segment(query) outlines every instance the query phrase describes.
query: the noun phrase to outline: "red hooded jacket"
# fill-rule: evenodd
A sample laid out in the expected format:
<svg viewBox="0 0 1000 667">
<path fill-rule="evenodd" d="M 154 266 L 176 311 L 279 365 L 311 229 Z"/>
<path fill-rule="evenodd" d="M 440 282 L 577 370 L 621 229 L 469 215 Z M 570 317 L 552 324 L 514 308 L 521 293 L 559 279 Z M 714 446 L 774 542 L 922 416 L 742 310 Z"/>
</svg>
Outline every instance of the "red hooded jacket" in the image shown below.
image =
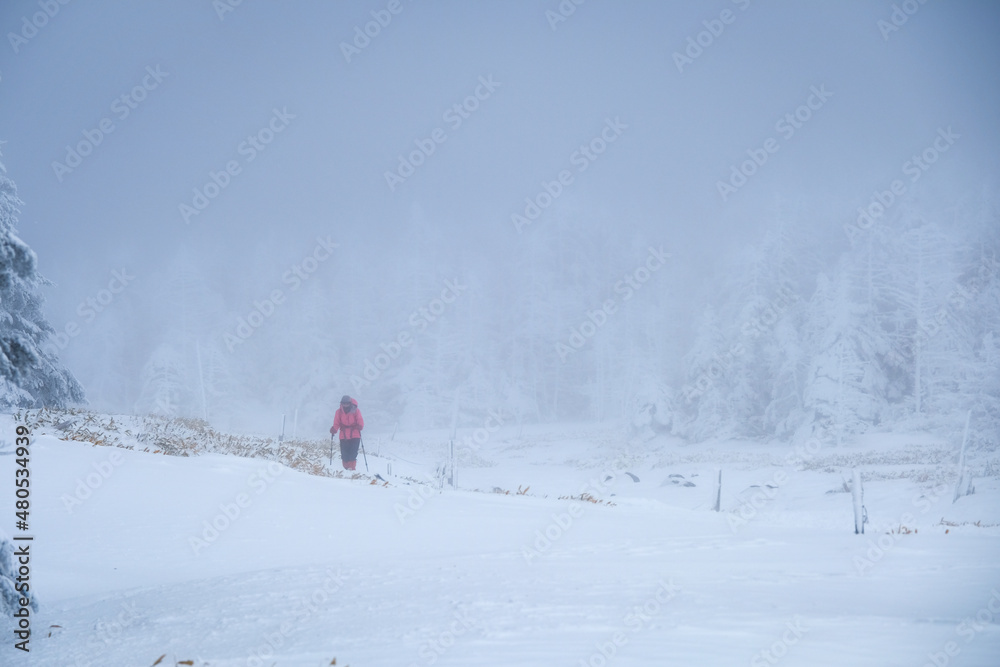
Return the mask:
<svg viewBox="0 0 1000 667">
<path fill-rule="evenodd" d="M 336 412 L 333 426 L 330 430 L 331 434 L 335 434 L 340 429 L 340 440 L 346 440 L 361 437 L 361 431 L 364 427 L 364 421 L 355 399 L 351 399 L 354 408 L 349 413 L 345 413 L 342 408 L 338 408 Z"/>
</svg>

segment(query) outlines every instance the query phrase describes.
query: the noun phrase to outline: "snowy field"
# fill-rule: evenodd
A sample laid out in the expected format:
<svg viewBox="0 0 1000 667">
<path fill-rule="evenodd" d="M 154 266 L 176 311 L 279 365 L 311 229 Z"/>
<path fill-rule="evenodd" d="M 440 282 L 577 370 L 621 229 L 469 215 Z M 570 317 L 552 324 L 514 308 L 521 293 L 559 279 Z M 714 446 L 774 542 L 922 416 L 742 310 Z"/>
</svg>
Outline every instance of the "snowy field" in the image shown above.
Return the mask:
<svg viewBox="0 0 1000 667">
<path fill-rule="evenodd" d="M 369 466 L 388 482 L 307 475 L 268 461 L 220 455 L 176 457 L 90 445 L 35 433 L 32 450 L 32 581 L 42 606 L 34 617 L 30 656 L 13 649 L 10 630 L 0 650 L 0 665 L 117 666 L 188 665 L 237 666 L 410 665 L 515 666 L 751 665 L 994 666 L 1000 664 L 1000 490 L 996 455 L 972 455 L 975 493 L 953 502 L 956 447 L 927 437 L 875 436 L 848 446 L 815 448 L 741 443 L 686 445 L 660 438 L 631 443 L 607 429 L 569 425 L 495 433 L 473 449 L 461 448 L 456 490 L 436 488 L 432 473 L 446 458 L 443 433 L 366 439 Z M 844 487 L 854 465 L 864 473 L 867 534 L 854 535 L 850 493 Z M 2 528 L 12 534 L 13 493 L 1 494 Z M 13 456 L 0 456 L 0 479 L 13 480 Z M 722 469 L 721 512 L 713 512 L 715 476 Z"/>
</svg>

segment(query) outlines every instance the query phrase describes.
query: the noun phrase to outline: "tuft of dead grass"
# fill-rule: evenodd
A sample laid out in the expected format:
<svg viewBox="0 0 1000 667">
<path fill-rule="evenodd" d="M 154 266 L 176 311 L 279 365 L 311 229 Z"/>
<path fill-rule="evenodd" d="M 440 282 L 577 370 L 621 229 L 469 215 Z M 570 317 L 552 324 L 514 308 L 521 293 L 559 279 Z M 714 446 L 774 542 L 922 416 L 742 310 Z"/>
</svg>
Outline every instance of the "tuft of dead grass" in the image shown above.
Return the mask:
<svg viewBox="0 0 1000 667">
<path fill-rule="evenodd" d="M 113 416 L 76 408 L 66 409 L 43 409 L 19 412 L 17 416 L 34 432 L 48 432 L 62 439 L 149 453 L 173 456 L 193 456 L 205 453 L 217 453 L 276 461 L 290 468 L 312 475 L 352 479 L 369 479 L 361 473 L 352 473 L 348 478 L 339 470 L 331 472 L 327 465 L 330 447 L 329 441 L 296 439 L 280 442 L 276 439 L 262 436 L 228 434 L 217 431 L 202 419 L 180 417 L 172 418 L 156 415 L 134 416 Z"/>
</svg>

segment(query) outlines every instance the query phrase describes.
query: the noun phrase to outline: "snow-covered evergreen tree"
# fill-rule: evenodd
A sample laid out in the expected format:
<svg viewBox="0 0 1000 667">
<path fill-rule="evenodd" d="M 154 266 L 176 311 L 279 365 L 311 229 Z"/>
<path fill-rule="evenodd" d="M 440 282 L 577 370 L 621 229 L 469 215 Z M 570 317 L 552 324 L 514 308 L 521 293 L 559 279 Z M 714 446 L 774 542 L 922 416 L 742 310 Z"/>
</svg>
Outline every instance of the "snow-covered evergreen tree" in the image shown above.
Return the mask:
<svg viewBox="0 0 1000 667">
<path fill-rule="evenodd" d="M 702 315 L 693 347 L 683 360 L 685 382 L 676 401 L 676 414 L 673 419 L 674 432 L 684 437 L 697 440 L 732 435 L 737 428 L 729 400 L 731 392 L 730 377 L 737 360 L 746 352 L 746 348 L 741 342 L 731 342 L 725 333 L 715 309 L 708 305 Z"/>
<path fill-rule="evenodd" d="M 893 217 L 834 258 L 802 264 L 796 257 L 815 253 L 801 240 L 789 239 L 781 225 L 746 253 L 746 259 L 727 274 L 684 359 L 683 386 L 675 406 L 674 431 L 696 440 L 720 437 L 787 437 L 821 431 L 845 440 L 875 427 L 927 430 L 949 435 L 960 429 L 967 411 L 973 409 L 973 434 L 981 441 L 994 439 L 1000 419 L 1000 313 L 1000 242 L 994 209 L 987 209 L 979 225 L 966 224 L 976 214 L 959 209 L 944 217 L 908 202 L 899 205 Z M 953 219 L 963 225 L 946 224 L 940 219 Z"/>
<path fill-rule="evenodd" d="M 157 414 L 170 417 L 185 416 L 197 416 L 196 408 L 197 402 L 194 380 L 188 377 L 185 361 L 177 346 L 164 343 L 156 348 L 142 370 L 142 391 L 134 407 L 135 411 L 139 413 Z"/>
<path fill-rule="evenodd" d="M 55 332 L 42 315 L 40 288 L 47 283 L 38 273 L 36 255 L 16 234 L 17 213 L 22 202 L 17 197 L 15 184 L 7 177 L 5 168 L 0 162 L 0 411 L 16 407 L 57 407 L 83 401 L 83 390 L 71 373 L 61 365 L 52 349 L 45 349 L 46 338 Z"/>
<path fill-rule="evenodd" d="M 916 416 L 924 415 L 927 411 L 927 401 L 933 406 L 934 388 L 943 380 L 932 372 L 936 369 L 950 374 L 942 354 L 956 361 L 954 354 L 945 354 L 943 350 L 947 345 L 946 338 L 956 333 L 952 327 L 942 326 L 938 316 L 947 302 L 947 296 L 954 288 L 957 272 L 954 266 L 954 242 L 941 228 L 914 215 L 893 244 L 895 255 L 890 261 L 895 270 L 892 282 L 892 316 L 890 320 L 895 344 L 907 363 L 910 386 L 906 410 Z"/>
<path fill-rule="evenodd" d="M 977 225 L 968 254 L 963 264 L 965 270 L 947 300 L 948 320 L 952 322 L 963 332 L 968 354 L 960 367 L 955 368 L 956 383 L 953 395 L 939 398 L 942 403 L 948 397 L 952 416 L 970 408 L 973 412 L 970 431 L 970 442 L 995 447 L 1000 429 L 1000 213 L 995 204 L 987 203 L 978 215 Z M 956 430 L 959 420 L 955 419 Z"/>
<path fill-rule="evenodd" d="M 5 532 L 0 529 L 0 617 L 11 617 L 22 606 L 19 602 L 22 598 L 26 599 L 31 609 L 37 611 L 38 607 L 37 600 L 29 590 L 22 594 L 16 587 L 17 572 L 14 559 L 14 543 Z"/>
<path fill-rule="evenodd" d="M 814 428 L 822 428 L 841 441 L 844 437 L 862 433 L 878 423 L 885 408 L 886 381 L 879 359 L 886 354 L 888 346 L 859 291 L 854 289 L 854 276 L 850 262 L 842 262 L 837 268 L 834 283 L 821 273 L 807 310 L 805 335 L 808 341 L 810 360 L 803 390 L 805 407 Z"/>
</svg>

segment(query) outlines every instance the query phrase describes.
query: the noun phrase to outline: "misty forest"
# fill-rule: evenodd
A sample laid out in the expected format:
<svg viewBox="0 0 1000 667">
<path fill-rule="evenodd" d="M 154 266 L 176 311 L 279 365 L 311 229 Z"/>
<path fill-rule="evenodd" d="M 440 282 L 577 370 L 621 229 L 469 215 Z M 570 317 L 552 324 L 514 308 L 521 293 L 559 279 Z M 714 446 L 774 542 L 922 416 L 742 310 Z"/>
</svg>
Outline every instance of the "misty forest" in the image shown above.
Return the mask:
<svg viewBox="0 0 1000 667">
<path fill-rule="evenodd" d="M 919 202 L 904 202 L 873 224 L 850 222 L 820 238 L 808 232 L 809 213 L 783 200 L 762 214 L 771 219 L 760 238 L 728 256 L 715 276 L 696 282 L 656 254 L 675 255 L 681 251 L 648 235 L 623 235 L 610 223 L 581 234 L 570 213 L 532 231 L 521 254 L 491 262 L 487 249 L 455 254 L 424 219 L 406 226 L 399 239 L 371 254 L 353 252 L 342 243 L 328 253 L 330 266 L 273 274 L 274 287 L 238 311 L 189 256 L 176 257 L 146 300 L 101 315 L 99 340 L 86 366 L 104 376 L 94 390 L 102 400 L 137 411 L 228 422 L 247 408 L 322 416 L 344 392 L 362 396 L 381 421 L 416 428 L 447 427 L 457 402 L 464 422 L 474 423 L 492 407 L 520 421 L 617 420 L 696 441 L 726 437 L 785 439 L 820 429 L 834 439 L 896 429 L 961 429 L 966 410 L 975 410 L 978 438 L 989 440 L 1000 428 L 1000 228 L 994 202 L 975 196 L 932 211 Z M 127 322 L 154 320 L 160 325 L 142 337 L 131 332 Z M 693 291 L 703 303 L 691 305 Z"/>
<path fill-rule="evenodd" d="M 458 1 L 75 3 L 64 0 L 9 0 L 0 14 L 0 465 L 0 579 L 0 607 L 14 619 L 0 654 L 35 664 L 308 665 L 349 664 L 769 664 L 912 664 L 995 664 L 1000 575 L 1000 187 L 1000 7 L 986 0 L 835 2 Z M 16 558 L 35 539 L 31 593 L 17 579 Z M 308 611 L 270 637 L 300 599 Z M 214 591 L 207 601 L 189 592 L 192 582 Z"/>
<path fill-rule="evenodd" d="M 527 171 L 500 151 L 518 125 L 547 123 L 503 101 L 518 84 L 494 73 L 501 59 L 435 120 L 424 104 L 415 121 L 429 127 L 382 159 L 359 164 L 350 152 L 308 151 L 307 111 L 278 103 L 230 154 L 207 155 L 170 195 L 181 198 L 170 210 L 102 223 L 118 207 L 110 191 L 100 193 L 100 218 L 69 207 L 40 227 L 17 222 L 21 207 L 13 183 L 31 174 L 13 167 L 5 177 L 4 235 L 42 236 L 41 273 L 57 284 L 31 291 L 50 297 L 49 323 L 29 336 L 37 375 L 63 361 L 82 383 L 90 406 L 109 411 L 199 418 L 236 430 L 274 431 L 282 413 L 299 413 L 304 429 L 319 428 L 342 393 L 357 393 L 380 423 L 415 429 L 448 426 L 457 409 L 461 423 L 475 424 L 491 408 L 519 423 L 613 420 L 695 441 L 726 437 L 783 439 L 819 430 L 836 440 L 873 430 L 961 428 L 966 410 L 974 410 L 978 439 L 1000 426 L 998 212 L 993 183 L 983 172 L 958 181 L 956 162 L 989 144 L 954 122 L 914 131 L 913 149 L 888 162 L 900 164 L 831 206 L 831 197 L 763 177 L 781 159 L 866 160 L 836 145 L 837 101 L 850 93 L 828 83 L 804 87 L 803 104 L 774 105 L 775 127 L 761 124 L 744 138 L 747 150 L 721 150 L 696 203 L 671 193 L 687 183 L 670 181 L 685 165 L 674 164 L 649 184 L 644 162 L 628 162 L 654 134 L 673 144 L 692 129 L 635 118 L 639 112 L 578 109 L 579 145 L 564 141 L 569 160 L 547 157 L 505 197 L 497 197 L 492 173 Z M 142 70 L 141 84 L 109 104 L 107 126 L 131 122 L 184 75 L 156 65 Z M 56 191 L 102 157 L 92 142 L 125 142 L 97 125 L 72 138 L 48 169 Z M 373 82 L 378 68 L 350 40 L 339 45 L 347 64 L 365 69 L 351 91 L 386 94 L 379 113 L 400 114 L 401 92 L 388 90 L 398 71 Z M 287 171 L 289 157 L 254 188 L 243 175 L 293 141 L 308 155 L 299 183 Z M 3 394 L 6 406 L 62 405 L 80 399 L 75 393 L 19 392 L 11 388 Z M 362 174 L 382 188 L 374 207 L 356 199 L 341 208 L 339 191 Z M 728 77 L 695 60 L 690 47 L 671 54 L 679 77 Z M 794 135 L 823 132 L 809 158 L 785 157 L 779 144 L 809 141 Z M 727 219 L 711 209 L 734 204 L 753 187 L 760 199 Z M 677 163 L 702 150 L 695 135 L 680 149 L 653 158 Z M 527 110 L 556 95 L 532 89 Z M 459 156 L 446 153 L 461 140 L 480 143 Z M 88 281 L 69 280 L 74 265 L 87 265 Z M 217 141 L 222 147 L 244 134 L 238 126 Z M 966 74 L 977 93 L 994 83 Z M 562 14 L 546 17 L 559 39 Z M 724 127 L 696 127 L 701 135 L 724 134 Z M 399 211 L 379 220 L 388 198 Z M 630 25 L 625 11 L 607 29 Z M 832 45 L 811 57 L 841 56 Z M 129 200 L 143 196 L 127 186 L 119 193 Z M 172 118 L 179 131 L 197 119 Z M 8 159 L 22 148 L 9 136 Z M 689 94 L 685 104 L 696 108 L 706 103 Z M 483 213 L 485 197 L 500 208 Z M 934 95 L 928 86 L 908 94 Z M 281 81 L 304 76 L 293 69 Z"/>
</svg>

